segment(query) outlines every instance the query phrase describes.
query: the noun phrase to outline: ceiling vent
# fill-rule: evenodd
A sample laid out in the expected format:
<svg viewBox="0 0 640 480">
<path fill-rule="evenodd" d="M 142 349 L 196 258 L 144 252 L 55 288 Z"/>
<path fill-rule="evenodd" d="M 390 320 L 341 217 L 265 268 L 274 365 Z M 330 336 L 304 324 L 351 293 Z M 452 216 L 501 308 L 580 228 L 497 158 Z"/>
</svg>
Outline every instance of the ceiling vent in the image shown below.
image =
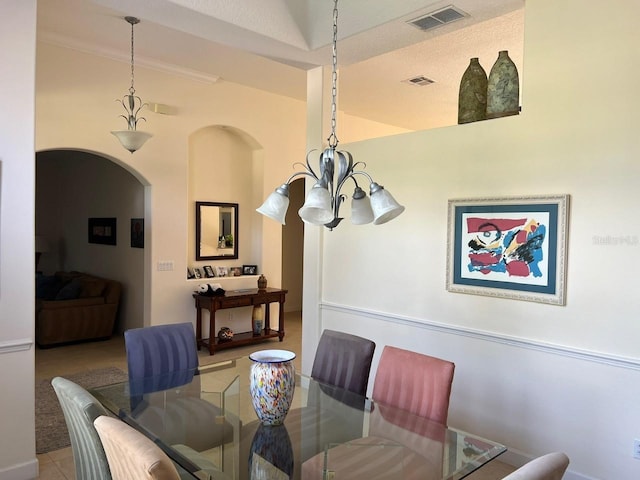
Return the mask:
<svg viewBox="0 0 640 480">
<path fill-rule="evenodd" d="M 424 76 L 417 76 L 402 81 L 405 83 L 407 83 L 412 85 L 421 86 L 429 85 L 434 83 L 434 80 L 432 80 Z"/>
<path fill-rule="evenodd" d="M 426 31 L 461 19 L 468 16 L 468 14 L 451 5 L 444 8 L 421 17 L 408 21 L 407 23 L 423 31 Z"/>
</svg>

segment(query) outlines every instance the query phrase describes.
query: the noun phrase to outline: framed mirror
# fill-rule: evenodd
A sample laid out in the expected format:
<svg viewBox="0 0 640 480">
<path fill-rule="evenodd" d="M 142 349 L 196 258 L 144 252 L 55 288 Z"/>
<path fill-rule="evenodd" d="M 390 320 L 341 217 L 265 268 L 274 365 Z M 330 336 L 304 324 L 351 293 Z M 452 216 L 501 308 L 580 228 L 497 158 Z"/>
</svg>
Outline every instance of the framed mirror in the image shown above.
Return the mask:
<svg viewBox="0 0 640 480">
<path fill-rule="evenodd" d="M 222 260 L 238 258 L 238 203 L 196 202 L 196 260 Z"/>
</svg>

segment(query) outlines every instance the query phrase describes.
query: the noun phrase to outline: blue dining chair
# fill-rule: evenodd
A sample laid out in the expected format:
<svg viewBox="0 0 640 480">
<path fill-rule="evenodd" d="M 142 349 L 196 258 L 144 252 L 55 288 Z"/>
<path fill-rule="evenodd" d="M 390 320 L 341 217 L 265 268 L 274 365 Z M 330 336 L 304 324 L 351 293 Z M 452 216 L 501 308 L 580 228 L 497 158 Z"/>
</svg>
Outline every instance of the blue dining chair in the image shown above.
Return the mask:
<svg viewBox="0 0 640 480">
<path fill-rule="evenodd" d="M 229 442 L 233 435 L 233 428 L 228 422 L 219 423 L 221 412 L 218 407 L 197 396 L 193 396 L 193 391 L 200 392 L 199 384 L 197 347 L 194 329 L 190 322 L 145 327 L 127 330 L 124 335 L 129 375 L 130 396 L 132 416 L 151 430 L 161 434 L 168 443 L 186 444 L 198 450 L 204 450 Z M 151 393 L 165 391 L 161 406 L 156 404 L 158 398 Z M 176 389 L 188 384 L 190 388 Z M 197 428 L 202 425 L 208 425 L 208 428 Z"/>
<path fill-rule="evenodd" d="M 189 383 L 198 369 L 197 345 L 193 325 L 189 322 L 146 327 L 127 330 L 124 334 L 129 380 L 134 393 L 139 394 L 168 389 Z"/>
</svg>

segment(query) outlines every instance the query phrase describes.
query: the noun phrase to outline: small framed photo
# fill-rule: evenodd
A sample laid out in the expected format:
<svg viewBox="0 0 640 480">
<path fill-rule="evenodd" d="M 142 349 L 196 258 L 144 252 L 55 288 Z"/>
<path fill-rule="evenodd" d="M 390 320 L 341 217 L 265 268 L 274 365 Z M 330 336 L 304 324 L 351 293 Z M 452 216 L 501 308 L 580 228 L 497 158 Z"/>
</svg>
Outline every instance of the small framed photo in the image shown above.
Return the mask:
<svg viewBox="0 0 640 480">
<path fill-rule="evenodd" d="M 116 230 L 117 222 L 115 217 L 113 218 L 88 218 L 88 242 L 91 243 L 109 245 L 116 245 Z"/>
<path fill-rule="evenodd" d="M 216 266 L 216 276 L 219 277 L 224 277 L 228 276 L 228 268 L 225 266 Z"/>
<path fill-rule="evenodd" d="M 131 244 L 130 244 L 132 248 L 144 248 L 144 218 L 132 218 L 131 221 Z"/>
<path fill-rule="evenodd" d="M 197 267 L 194 267 L 193 271 L 194 277 L 194 278 L 198 279 L 202 278 L 202 274 L 201 270 Z"/>
<path fill-rule="evenodd" d="M 242 274 L 242 268 L 240 267 L 230 267 L 229 270 L 229 276 L 241 276 Z"/>
<path fill-rule="evenodd" d="M 257 273 L 257 265 L 243 265 L 242 270 L 242 274 L 245 275 L 256 275 Z"/>
<path fill-rule="evenodd" d="M 215 277 L 214 271 L 210 265 L 206 265 L 203 267 L 204 273 L 206 278 L 211 278 Z"/>
<path fill-rule="evenodd" d="M 193 271 L 194 270 L 189 267 L 187 267 L 187 279 L 191 279 L 195 278 L 195 276 Z"/>
</svg>

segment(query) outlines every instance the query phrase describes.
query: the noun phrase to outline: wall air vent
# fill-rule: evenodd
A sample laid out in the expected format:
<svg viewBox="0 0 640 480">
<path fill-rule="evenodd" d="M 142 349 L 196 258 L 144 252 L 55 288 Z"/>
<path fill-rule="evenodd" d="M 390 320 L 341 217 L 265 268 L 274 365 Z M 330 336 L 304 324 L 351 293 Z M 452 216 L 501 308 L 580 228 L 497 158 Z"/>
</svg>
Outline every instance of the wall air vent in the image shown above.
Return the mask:
<svg viewBox="0 0 640 480">
<path fill-rule="evenodd" d="M 468 16 L 468 14 L 451 5 L 444 8 L 415 19 L 408 21 L 407 23 L 423 31 L 426 31 L 463 18 Z"/>
<path fill-rule="evenodd" d="M 434 80 L 432 80 L 424 76 L 417 76 L 404 80 L 403 79 L 403 83 L 407 83 L 412 85 L 421 86 L 429 85 L 434 83 Z"/>
</svg>

